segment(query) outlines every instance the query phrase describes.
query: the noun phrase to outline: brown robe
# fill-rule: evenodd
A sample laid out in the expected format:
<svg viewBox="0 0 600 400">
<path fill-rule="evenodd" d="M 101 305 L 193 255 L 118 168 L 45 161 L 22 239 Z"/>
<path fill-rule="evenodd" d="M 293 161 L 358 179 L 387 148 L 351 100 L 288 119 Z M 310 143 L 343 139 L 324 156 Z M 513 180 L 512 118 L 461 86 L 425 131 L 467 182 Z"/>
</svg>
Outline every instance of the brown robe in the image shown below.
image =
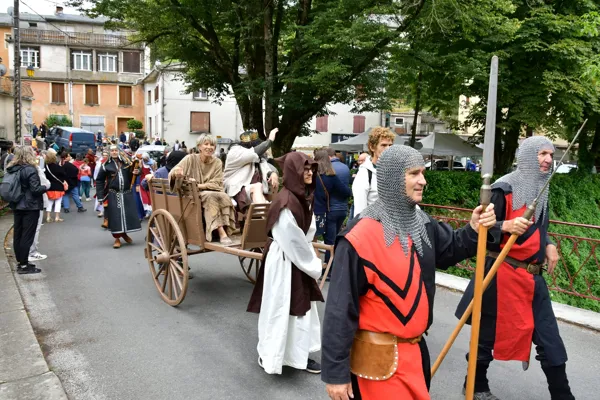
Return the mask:
<svg viewBox="0 0 600 400">
<path fill-rule="evenodd" d="M 174 167 L 169 174 L 169 180 L 173 171 L 177 167 L 182 167 L 184 176 L 190 178 L 195 179 L 198 183 L 202 205 L 205 224 L 205 230 L 206 240 L 212 242 L 212 232 L 222 225 L 226 232 L 229 236 L 235 229 L 235 211 L 232 203 L 228 195 L 224 192 L 223 181 L 223 170 L 221 160 L 213 157 L 206 163 L 202 162 L 200 154 L 189 154 Z"/>
<path fill-rule="evenodd" d="M 314 200 L 315 181 L 317 174 L 317 163 L 303 153 L 297 152 L 291 152 L 276 160 L 283 168 L 283 189 L 276 196 L 272 203 L 267 216 L 267 231 L 270 236 L 270 231 L 277 221 L 281 210 L 288 207 L 299 226 L 306 234 L 310 227 L 313 215 L 312 211 Z M 325 301 L 316 281 L 292 264 L 292 285 L 290 307 L 290 316 L 304 316 L 311 309 L 311 301 Z M 258 274 L 257 280 L 247 310 L 249 312 L 260 313 L 264 281 L 264 268 L 272 239 L 269 239 L 266 246 L 262 264 Z M 313 169 L 313 182 L 309 185 L 304 184 L 304 168 L 307 164 Z"/>
</svg>

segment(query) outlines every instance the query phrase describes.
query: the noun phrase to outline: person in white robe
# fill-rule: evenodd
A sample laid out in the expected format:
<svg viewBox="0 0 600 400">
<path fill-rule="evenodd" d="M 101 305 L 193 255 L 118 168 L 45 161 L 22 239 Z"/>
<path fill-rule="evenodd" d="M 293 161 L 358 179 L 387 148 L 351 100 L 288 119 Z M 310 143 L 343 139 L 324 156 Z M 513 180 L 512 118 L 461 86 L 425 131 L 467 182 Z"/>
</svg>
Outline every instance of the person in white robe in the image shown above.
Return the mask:
<svg viewBox="0 0 600 400">
<path fill-rule="evenodd" d="M 265 255 L 247 311 L 259 313 L 258 326 L 258 346 L 259 364 L 268 374 L 281 374 L 283 365 L 320 374 L 320 364 L 309 358 L 309 354 L 319 351 L 321 346 L 320 324 L 317 308 L 317 301 L 324 301 L 316 281 L 322 273 L 322 262 L 317 256 L 311 244 L 316 230 L 315 220 L 312 212 L 313 196 L 315 185 L 312 178 L 316 172 L 317 164 L 302 153 L 289 153 L 278 161 L 283 162 L 284 178 L 284 188 L 275 198 L 270 208 L 267 218 L 267 229 L 270 238 L 265 249 Z"/>
</svg>

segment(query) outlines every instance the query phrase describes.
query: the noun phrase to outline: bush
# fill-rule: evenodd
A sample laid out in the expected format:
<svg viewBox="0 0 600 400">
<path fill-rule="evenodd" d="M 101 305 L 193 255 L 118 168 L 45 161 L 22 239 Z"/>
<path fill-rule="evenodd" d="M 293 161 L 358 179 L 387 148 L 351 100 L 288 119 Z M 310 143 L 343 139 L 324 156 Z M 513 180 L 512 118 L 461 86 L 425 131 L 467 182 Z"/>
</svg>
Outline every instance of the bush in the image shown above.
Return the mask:
<svg viewBox="0 0 600 400">
<path fill-rule="evenodd" d="M 54 126 L 54 125 L 72 127 L 72 122 L 67 116 L 61 115 L 50 115 L 46 120 L 46 125 L 50 128 Z"/>
<path fill-rule="evenodd" d="M 582 224 L 599 225 L 600 219 L 600 175 L 585 175 L 573 173 L 555 175 L 550 185 L 549 202 L 551 219 Z M 596 247 L 600 248 L 600 244 L 581 241 L 574 242 L 566 238 L 560 241 L 561 259 L 556 269 L 554 280 L 547 276 L 548 285 L 568 288 L 572 280 L 574 290 L 581 293 L 587 292 L 589 283 L 593 295 L 600 298 L 600 269 L 597 264 L 600 260 Z M 428 171 L 425 176 L 428 184 L 424 193 L 424 203 L 460 207 L 471 209 L 478 205 L 481 176 L 477 173 L 442 171 Z M 550 231 L 557 234 L 600 240 L 600 230 L 581 227 L 551 224 Z M 553 300 L 574 306 L 600 312 L 600 302 L 554 291 L 550 291 Z M 452 267 L 449 272 L 459 276 L 468 277 L 471 272 Z M 438 215 L 455 213 L 448 211 L 431 209 L 427 211 Z"/>
<path fill-rule="evenodd" d="M 139 139 L 144 139 L 145 137 L 145 132 L 142 130 L 135 130 L 134 133 L 135 133 L 135 137 Z"/>
<path fill-rule="evenodd" d="M 140 121 L 135 119 L 131 119 L 127 121 L 127 126 L 129 130 L 133 131 L 138 130 L 143 128 L 143 123 Z"/>
</svg>

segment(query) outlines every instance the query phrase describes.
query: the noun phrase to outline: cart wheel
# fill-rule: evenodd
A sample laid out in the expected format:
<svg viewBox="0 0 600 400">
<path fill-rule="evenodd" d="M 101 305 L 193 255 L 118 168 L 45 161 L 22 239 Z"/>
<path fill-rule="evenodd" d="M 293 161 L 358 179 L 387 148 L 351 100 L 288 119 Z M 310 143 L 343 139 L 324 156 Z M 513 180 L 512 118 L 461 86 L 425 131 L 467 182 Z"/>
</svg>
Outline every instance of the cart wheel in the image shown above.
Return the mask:
<svg viewBox="0 0 600 400">
<path fill-rule="evenodd" d="M 162 208 L 153 212 L 149 220 L 146 242 L 146 253 L 153 280 L 163 300 L 171 306 L 176 306 L 182 302 L 187 292 L 189 276 L 188 271 L 188 256 L 184 237 L 174 217 L 167 211 Z"/>
<path fill-rule="evenodd" d="M 256 283 L 257 278 L 261 260 L 250 258 L 242 257 L 238 257 L 242 269 L 247 278 L 252 284 Z M 250 250 L 257 253 L 263 253 L 263 248 L 255 248 Z"/>
</svg>

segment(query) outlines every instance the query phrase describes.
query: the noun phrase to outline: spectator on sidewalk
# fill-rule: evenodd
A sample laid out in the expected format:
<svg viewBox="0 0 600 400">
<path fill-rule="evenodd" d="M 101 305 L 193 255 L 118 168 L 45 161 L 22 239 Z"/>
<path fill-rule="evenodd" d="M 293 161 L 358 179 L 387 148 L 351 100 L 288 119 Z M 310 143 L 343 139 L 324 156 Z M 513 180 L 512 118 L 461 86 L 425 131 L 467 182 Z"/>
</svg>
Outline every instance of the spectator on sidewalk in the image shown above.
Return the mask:
<svg viewBox="0 0 600 400">
<path fill-rule="evenodd" d="M 92 177 L 92 170 L 89 166 L 89 159 L 84 159 L 83 164 L 79 167 L 80 193 L 79 191 L 82 201 L 91 201 L 90 191 L 91 187 Z"/>
<path fill-rule="evenodd" d="M 368 206 L 372 204 L 378 199 L 377 188 L 377 177 L 376 164 L 381 154 L 394 143 L 395 135 L 389 128 L 379 127 L 374 127 L 369 134 L 368 144 L 370 159 L 366 159 L 360 167 L 353 184 L 352 189 L 354 200 L 354 213 L 353 217 L 359 214 Z"/>
<path fill-rule="evenodd" d="M 348 199 L 352 194 L 348 183 L 344 183 L 337 175 L 327 149 L 323 149 L 315 151 L 315 160 L 318 164 L 318 173 L 315 177 L 316 181 L 314 214 L 316 219 L 317 227 L 317 232 L 319 232 L 319 228 L 324 225 L 322 232 L 325 244 L 332 245 L 335 243 L 335 239 L 340 230 L 347 216 Z M 325 259 L 325 263 L 329 262 L 330 253 L 326 252 Z"/>
<path fill-rule="evenodd" d="M 46 178 L 50 181 L 51 185 L 50 189 L 47 191 L 48 201 L 46 205 L 47 216 L 46 220 L 49 224 L 52 220 L 51 215 L 52 210 L 54 210 L 55 216 L 55 222 L 63 222 L 64 220 L 60 218 L 60 212 L 62 203 L 62 199 L 68 187 L 67 178 L 65 173 L 63 167 L 58 164 L 56 152 L 52 151 L 48 151 L 45 161 L 45 172 Z"/>
<path fill-rule="evenodd" d="M 30 248 L 28 260 L 30 262 L 40 261 L 46 259 L 48 255 L 41 254 L 38 249 L 39 241 L 39 234 L 41 227 L 43 223 L 43 209 L 39 211 L 39 217 L 35 233 L 34 240 Z M 50 187 L 50 181 L 46 177 L 44 173 L 44 164 L 40 164 L 43 162 L 43 157 L 38 156 L 36 169 L 42 186 L 43 186 L 48 190 Z M 43 205 L 45 206 L 48 201 L 47 193 L 43 193 Z M 44 152 L 43 151 L 45 157 L 45 150 Z"/>
<path fill-rule="evenodd" d="M 33 274 L 41 272 L 35 265 L 29 263 L 29 252 L 34 240 L 40 212 L 43 208 L 43 194 L 48 189 L 41 184 L 36 167 L 35 151 L 29 146 L 19 146 L 15 151 L 13 160 L 8 164 L 7 173 L 18 173 L 21 186 L 22 196 L 18 202 L 10 204 L 14 217 L 13 240 L 13 247 L 18 264 L 17 269 L 17 273 L 22 274 Z"/>
<path fill-rule="evenodd" d="M 60 165 L 65 173 L 68 189 L 62 199 L 62 203 L 65 213 L 70 213 L 70 206 L 69 197 L 71 197 L 75 203 L 79 212 L 83 212 L 87 211 L 82 205 L 80 200 L 79 183 L 79 169 L 71 162 L 73 158 L 66 152 L 61 153 L 61 160 Z"/>
</svg>

